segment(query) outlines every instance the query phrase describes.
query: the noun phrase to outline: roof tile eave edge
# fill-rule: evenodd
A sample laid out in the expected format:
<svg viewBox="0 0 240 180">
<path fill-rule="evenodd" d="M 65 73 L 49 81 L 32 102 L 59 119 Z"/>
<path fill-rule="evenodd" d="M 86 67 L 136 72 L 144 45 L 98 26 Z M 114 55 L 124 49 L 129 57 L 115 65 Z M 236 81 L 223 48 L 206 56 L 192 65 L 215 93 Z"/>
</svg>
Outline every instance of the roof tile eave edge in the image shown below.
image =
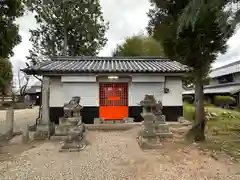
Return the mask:
<svg viewBox="0 0 240 180">
<path fill-rule="evenodd" d="M 96 61 L 107 60 L 114 60 L 116 61 L 121 60 L 119 61 L 124 60 L 129 61 L 127 60 L 144 61 L 150 60 L 155 61 L 168 61 L 173 62 L 172 60 L 166 57 L 156 56 L 114 56 L 116 57 L 108 56 L 50 56 L 50 61 L 69 61 L 92 60 Z"/>
</svg>

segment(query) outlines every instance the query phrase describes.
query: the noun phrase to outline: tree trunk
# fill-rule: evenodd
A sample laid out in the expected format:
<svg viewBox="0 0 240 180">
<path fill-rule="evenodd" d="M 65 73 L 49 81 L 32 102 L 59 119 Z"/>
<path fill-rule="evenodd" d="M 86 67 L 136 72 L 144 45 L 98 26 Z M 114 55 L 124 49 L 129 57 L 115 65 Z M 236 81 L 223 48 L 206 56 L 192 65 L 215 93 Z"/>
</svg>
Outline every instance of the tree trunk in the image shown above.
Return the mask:
<svg viewBox="0 0 240 180">
<path fill-rule="evenodd" d="M 2 93 L 1 99 L 2 97 L 2 101 L 3 103 L 5 99 L 4 98 L 4 94 Z"/>
<path fill-rule="evenodd" d="M 64 26 L 64 41 L 63 54 L 65 57 L 67 54 L 67 42 L 68 44 L 67 40 L 68 36 L 67 38 L 68 33 L 67 35 L 67 29 L 65 25 Z"/>
<path fill-rule="evenodd" d="M 195 87 L 195 117 L 192 128 L 190 130 L 187 134 L 186 136 L 188 140 L 196 141 L 204 141 L 205 139 L 205 120 L 204 103 L 204 99 L 203 86 L 203 82 L 201 74 L 197 74 L 196 78 Z"/>
<path fill-rule="evenodd" d="M 66 56 L 67 54 L 68 40 L 68 33 L 66 19 L 66 8 L 64 3 L 63 1 L 63 5 L 64 19 L 64 40 L 63 51 L 63 55 Z"/>
</svg>

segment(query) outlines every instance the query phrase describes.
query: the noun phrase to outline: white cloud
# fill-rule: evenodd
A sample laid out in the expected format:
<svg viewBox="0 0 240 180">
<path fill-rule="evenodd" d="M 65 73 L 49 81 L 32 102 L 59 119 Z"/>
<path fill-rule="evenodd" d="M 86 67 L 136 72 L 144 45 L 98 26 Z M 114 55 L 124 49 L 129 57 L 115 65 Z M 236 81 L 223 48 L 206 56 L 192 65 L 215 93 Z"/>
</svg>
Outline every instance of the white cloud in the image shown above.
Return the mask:
<svg viewBox="0 0 240 180">
<path fill-rule="evenodd" d="M 115 0 L 101 0 L 100 2 L 102 7 L 104 19 L 110 23 L 110 27 L 108 32 L 107 33 L 108 42 L 107 44 L 100 53 L 99 55 L 102 56 L 111 56 L 113 50 L 115 49 L 116 45 L 123 42 L 124 38 L 139 33 L 140 31 L 144 31 L 146 26 L 147 26 L 148 20 L 147 14 L 146 14 L 150 7 L 149 1 L 147 0 L 130 0 L 132 1 L 126 0 L 117 1 Z"/>
<path fill-rule="evenodd" d="M 239 42 L 240 36 L 240 29 L 238 29 L 234 35 L 229 39 L 227 45 L 228 43 L 228 47 L 229 46 L 226 53 L 222 55 L 219 56 L 216 61 L 213 65 L 213 67 L 217 67 L 225 65 L 229 63 L 231 63 L 240 60 L 240 40 Z"/>
</svg>

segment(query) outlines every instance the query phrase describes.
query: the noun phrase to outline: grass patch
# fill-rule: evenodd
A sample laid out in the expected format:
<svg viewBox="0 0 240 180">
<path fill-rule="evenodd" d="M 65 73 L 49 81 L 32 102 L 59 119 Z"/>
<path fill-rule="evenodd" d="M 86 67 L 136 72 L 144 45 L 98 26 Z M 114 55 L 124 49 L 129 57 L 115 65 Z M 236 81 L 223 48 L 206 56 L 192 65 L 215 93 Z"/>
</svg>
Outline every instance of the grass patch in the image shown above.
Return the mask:
<svg viewBox="0 0 240 180">
<path fill-rule="evenodd" d="M 239 160 L 240 160 L 240 112 L 233 110 L 223 109 L 218 107 L 210 106 L 205 106 L 208 112 L 213 113 L 217 116 L 213 118 L 212 118 L 207 121 L 206 129 L 207 141 L 201 144 L 203 148 L 205 148 L 220 152 L 224 152 Z M 194 115 L 194 111 L 195 109 L 193 105 L 189 104 L 185 104 L 184 107 L 184 117 L 188 120 L 193 120 Z"/>
</svg>

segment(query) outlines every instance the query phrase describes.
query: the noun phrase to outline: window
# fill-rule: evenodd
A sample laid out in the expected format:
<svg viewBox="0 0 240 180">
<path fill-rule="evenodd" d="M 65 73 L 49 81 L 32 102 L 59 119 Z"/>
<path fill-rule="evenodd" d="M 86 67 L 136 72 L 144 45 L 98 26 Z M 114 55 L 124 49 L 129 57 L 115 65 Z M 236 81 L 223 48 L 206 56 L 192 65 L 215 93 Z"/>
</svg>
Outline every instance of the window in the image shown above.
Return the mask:
<svg viewBox="0 0 240 180">
<path fill-rule="evenodd" d="M 230 75 L 225 75 L 218 78 L 219 84 L 227 83 L 232 82 L 233 82 L 233 78 L 232 74 L 228 74 Z"/>
</svg>

